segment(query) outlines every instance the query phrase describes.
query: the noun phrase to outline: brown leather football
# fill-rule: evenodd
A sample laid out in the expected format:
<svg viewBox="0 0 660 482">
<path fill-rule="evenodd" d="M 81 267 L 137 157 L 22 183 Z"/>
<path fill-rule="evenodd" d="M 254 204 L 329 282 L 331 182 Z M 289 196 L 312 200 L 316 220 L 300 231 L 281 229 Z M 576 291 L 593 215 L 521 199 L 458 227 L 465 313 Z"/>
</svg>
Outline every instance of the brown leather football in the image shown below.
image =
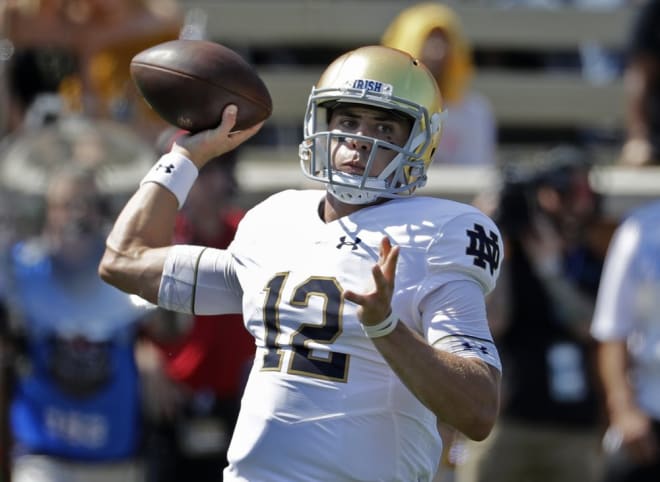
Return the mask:
<svg viewBox="0 0 660 482">
<path fill-rule="evenodd" d="M 253 67 L 237 53 L 229 48 L 214 42 L 203 40 L 175 40 L 159 44 L 142 51 L 133 58 L 130 65 L 131 76 L 145 101 L 167 122 L 187 131 L 195 132 L 219 126 L 224 108 L 229 104 L 236 104 L 238 108 L 237 122 L 233 130 L 242 130 L 268 118 L 272 111 L 272 101 L 268 89 Z"/>
</svg>

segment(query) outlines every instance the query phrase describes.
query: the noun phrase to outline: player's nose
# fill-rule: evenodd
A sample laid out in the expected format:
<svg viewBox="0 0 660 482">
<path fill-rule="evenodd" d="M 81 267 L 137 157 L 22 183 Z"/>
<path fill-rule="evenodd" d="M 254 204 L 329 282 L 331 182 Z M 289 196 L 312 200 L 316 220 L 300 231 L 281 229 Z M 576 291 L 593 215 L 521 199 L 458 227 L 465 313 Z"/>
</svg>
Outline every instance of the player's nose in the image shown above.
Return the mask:
<svg viewBox="0 0 660 482">
<path fill-rule="evenodd" d="M 365 136 L 366 134 L 362 130 L 358 130 L 360 131 L 355 132 L 355 137 L 349 137 L 345 138 L 351 147 L 357 150 L 368 150 L 371 148 L 372 142 L 360 136 Z"/>
</svg>

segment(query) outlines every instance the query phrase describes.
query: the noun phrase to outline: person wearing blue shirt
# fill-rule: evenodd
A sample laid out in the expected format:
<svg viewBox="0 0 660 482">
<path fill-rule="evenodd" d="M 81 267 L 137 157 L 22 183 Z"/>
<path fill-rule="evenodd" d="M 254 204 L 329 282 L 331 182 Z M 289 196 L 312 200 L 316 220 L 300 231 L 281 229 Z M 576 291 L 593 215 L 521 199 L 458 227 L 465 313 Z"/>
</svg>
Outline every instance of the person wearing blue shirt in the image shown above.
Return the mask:
<svg viewBox="0 0 660 482">
<path fill-rule="evenodd" d="M 12 481 L 17 482 L 97 482 L 121 480 L 127 482 L 141 480 L 141 464 L 138 457 L 141 441 L 141 399 L 139 378 L 134 355 L 135 343 L 142 322 L 152 313 L 150 305 L 102 282 L 97 275 L 97 266 L 104 249 L 103 205 L 92 174 L 86 171 L 73 168 L 63 170 L 51 180 L 47 193 L 44 225 L 40 235 L 13 244 L 9 254 L 9 275 L 11 279 L 11 291 L 8 297 L 12 313 L 16 312 L 19 332 L 13 339 L 20 341 L 14 363 L 14 381 L 10 402 L 9 420 L 12 438 Z"/>
</svg>

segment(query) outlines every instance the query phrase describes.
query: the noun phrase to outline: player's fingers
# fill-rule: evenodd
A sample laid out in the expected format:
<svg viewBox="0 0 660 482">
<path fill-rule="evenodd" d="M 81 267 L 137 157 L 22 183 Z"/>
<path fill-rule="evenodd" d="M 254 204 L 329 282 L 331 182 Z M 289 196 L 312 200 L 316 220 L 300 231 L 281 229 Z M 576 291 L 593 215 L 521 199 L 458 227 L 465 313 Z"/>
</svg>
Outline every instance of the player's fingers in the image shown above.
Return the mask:
<svg viewBox="0 0 660 482">
<path fill-rule="evenodd" d="M 248 139 L 253 136 L 261 129 L 265 122 L 265 120 L 246 129 L 239 131 L 235 131 L 229 134 L 229 139 L 232 140 L 233 145 L 237 146 L 244 142 Z"/>
<path fill-rule="evenodd" d="M 391 243 L 388 237 L 383 237 L 380 244 L 379 249 L 379 264 L 382 264 L 389 253 L 389 252 L 391 248 Z"/>
<path fill-rule="evenodd" d="M 215 129 L 214 135 L 218 136 L 222 140 L 226 139 L 230 142 L 222 145 L 223 149 L 230 150 L 238 146 L 257 133 L 261 128 L 265 121 L 260 122 L 254 125 L 249 128 L 238 131 L 231 131 L 235 125 L 238 114 L 238 110 L 236 105 L 231 104 L 227 106 L 223 112 L 222 121 L 220 125 Z"/>
<path fill-rule="evenodd" d="M 236 123 L 238 110 L 237 106 L 233 104 L 229 104 L 223 111 L 220 125 L 215 129 L 220 134 L 228 135 Z"/>
<path fill-rule="evenodd" d="M 211 145 L 222 142 L 229 138 L 237 119 L 238 109 L 236 105 L 230 104 L 223 110 L 220 124 L 217 127 L 202 131 L 198 133 L 190 135 L 187 143 L 192 145 L 199 144 L 204 144 Z"/>
<path fill-rule="evenodd" d="M 382 317 L 379 313 L 384 310 L 389 311 L 393 292 L 393 281 L 385 277 L 380 267 L 376 266 L 372 269 L 372 272 L 376 288 L 375 292 L 370 297 L 370 303 L 375 313 L 376 317 L 384 318 L 388 313 L 382 313 Z"/>
<path fill-rule="evenodd" d="M 349 290 L 348 290 L 344 292 L 344 298 L 349 301 L 350 301 L 359 305 L 363 305 L 366 301 L 366 297 L 353 291 Z"/>
<path fill-rule="evenodd" d="M 201 168 L 208 160 L 221 155 L 234 149 L 258 132 L 264 123 L 263 121 L 247 129 L 240 131 L 232 131 L 236 121 L 237 113 L 237 107 L 234 105 L 230 105 L 223 111 L 222 120 L 218 127 L 180 138 L 174 145 L 173 149 L 178 151 L 193 161 L 198 168 Z"/>
<path fill-rule="evenodd" d="M 383 270 L 387 279 L 393 282 L 394 278 L 400 250 L 398 246 L 394 246 L 389 252 L 387 256 L 383 265 Z"/>
<path fill-rule="evenodd" d="M 388 284 L 389 284 L 388 280 L 385 275 L 381 266 L 379 265 L 374 265 L 372 268 L 372 276 L 374 280 L 377 292 L 380 292 L 387 288 Z"/>
<path fill-rule="evenodd" d="M 394 279 L 399 253 L 399 247 L 397 246 L 392 247 L 391 242 L 385 237 L 381 243 L 381 258 L 379 261 L 378 265 L 381 269 L 385 278 L 390 285 L 394 285 Z"/>
</svg>

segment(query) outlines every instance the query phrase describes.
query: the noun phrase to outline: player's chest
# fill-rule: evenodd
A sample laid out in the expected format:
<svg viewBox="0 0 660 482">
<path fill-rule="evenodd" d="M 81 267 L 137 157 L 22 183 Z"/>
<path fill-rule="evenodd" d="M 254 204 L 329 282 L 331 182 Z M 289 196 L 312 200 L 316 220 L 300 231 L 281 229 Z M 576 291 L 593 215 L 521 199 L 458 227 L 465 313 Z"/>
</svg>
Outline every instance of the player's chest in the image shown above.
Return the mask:
<svg viewBox="0 0 660 482">
<path fill-rule="evenodd" d="M 256 265 L 266 272 L 300 272 L 307 276 L 331 276 L 346 279 L 356 277 L 370 276 L 371 267 L 377 262 L 379 255 L 379 247 L 384 234 L 371 231 L 350 232 L 332 225 L 319 229 L 294 233 L 278 232 L 270 236 L 266 244 L 252 253 Z"/>
</svg>

